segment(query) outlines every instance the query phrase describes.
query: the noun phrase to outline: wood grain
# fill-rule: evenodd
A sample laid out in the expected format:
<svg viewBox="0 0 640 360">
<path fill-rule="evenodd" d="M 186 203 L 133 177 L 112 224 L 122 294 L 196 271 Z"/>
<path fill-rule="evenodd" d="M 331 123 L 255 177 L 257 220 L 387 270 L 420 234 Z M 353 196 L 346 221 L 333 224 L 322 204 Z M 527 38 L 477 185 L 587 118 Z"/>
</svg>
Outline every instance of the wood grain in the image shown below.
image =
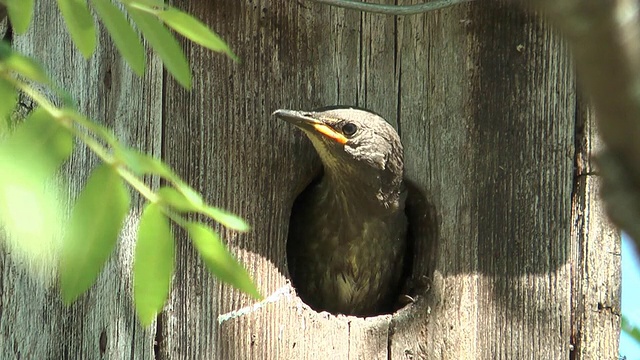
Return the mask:
<svg viewBox="0 0 640 360">
<path fill-rule="evenodd" d="M 154 328 L 143 329 L 139 324 L 133 310 L 131 272 L 135 231 L 140 208 L 134 199 L 135 206 L 127 219 L 117 248 L 92 289 L 69 308 L 63 305 L 56 286 L 44 284 L 31 277 L 24 266 L 3 251 L 0 262 L 1 283 L 0 306 L 0 358 L 5 359 L 120 359 L 126 357 L 140 359 L 153 359 L 153 346 Z M 73 46 L 55 2 L 37 2 L 33 21 L 27 35 L 14 37 L 14 48 L 39 60 L 57 84 L 70 92 L 81 112 L 110 127 L 124 143 L 146 152 L 160 154 L 162 71 L 157 60 L 151 56 L 145 78 L 140 78 L 134 75 L 123 61 L 105 32 L 100 35 L 98 50 L 88 62 Z M 67 177 L 71 201 L 79 193 L 97 160 L 84 146 L 77 146 L 62 176 Z"/>
<path fill-rule="evenodd" d="M 597 134 L 595 114 L 583 96 L 578 96 L 578 108 L 576 126 L 576 173 L 573 192 L 572 237 L 572 318 L 571 341 L 577 358 L 618 359 L 618 354 L 621 302 L 620 304 L 621 282 L 621 255 L 620 232 L 607 219 L 604 205 L 599 197 L 601 181 L 591 155 L 602 151 L 603 145 Z"/>
<path fill-rule="evenodd" d="M 93 358 L 222 359 L 583 359 L 617 357 L 619 299 L 619 238 L 606 222 L 595 193 L 597 181 L 589 169 L 595 134 L 586 104 L 576 96 L 575 75 L 563 40 L 541 17 L 498 2 L 478 2 L 412 17 L 363 14 L 306 2 L 237 0 L 197 1 L 178 0 L 173 5 L 195 15 L 216 30 L 242 59 L 239 63 L 184 41 L 194 74 L 193 90 L 183 90 L 170 76 L 162 80 L 156 59 L 144 79 L 133 78 L 105 38 L 92 61 L 84 62 L 72 48 L 53 5 L 40 5 L 34 30 L 16 42 L 19 49 L 40 56 L 90 115 L 107 121 L 130 145 L 160 154 L 211 203 L 241 215 L 253 226 L 251 231 L 243 234 L 218 227 L 222 236 L 255 280 L 266 301 L 259 303 L 211 277 L 183 232 L 177 231 L 177 268 L 169 301 L 158 321 L 155 354 L 152 345 L 156 331 L 139 328 L 131 307 L 130 270 L 135 214 L 129 222 L 119 249 L 92 291 L 69 310 L 61 306 L 54 290 L 36 288 L 6 257 L 1 258 L 0 352 L 8 358 L 32 358 Z M 405 149 L 406 176 L 427 199 L 411 198 L 414 223 L 413 284 L 418 290 L 414 303 L 393 314 L 364 319 L 313 312 L 299 300 L 289 282 L 285 255 L 289 213 L 294 199 L 321 166 L 311 145 L 299 131 L 269 115 L 278 108 L 307 109 L 333 104 L 350 104 L 372 108 L 399 129 Z M 76 192 L 94 161 L 80 148 L 68 169 Z M 102 331 L 107 340 L 104 352 L 99 347 Z M 46 339 L 31 347 L 36 335 Z"/>
</svg>

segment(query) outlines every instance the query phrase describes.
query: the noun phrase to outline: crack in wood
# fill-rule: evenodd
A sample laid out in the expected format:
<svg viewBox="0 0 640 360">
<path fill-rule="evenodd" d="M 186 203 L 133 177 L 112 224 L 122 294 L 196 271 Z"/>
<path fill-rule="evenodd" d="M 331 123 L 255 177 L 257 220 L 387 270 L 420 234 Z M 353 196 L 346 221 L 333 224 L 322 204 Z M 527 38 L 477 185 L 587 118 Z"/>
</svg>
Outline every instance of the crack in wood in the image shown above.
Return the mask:
<svg viewBox="0 0 640 360">
<path fill-rule="evenodd" d="M 392 358 L 392 338 L 394 330 L 394 317 L 392 317 L 388 324 L 387 333 L 387 360 L 391 360 Z"/>
<path fill-rule="evenodd" d="M 163 314 L 159 314 L 157 317 L 156 324 L 156 331 L 154 335 L 153 350 L 153 355 L 154 355 L 153 359 L 156 360 L 160 359 L 160 351 L 161 345 L 164 339 L 163 338 L 163 333 L 162 331 L 164 327 Z"/>
<path fill-rule="evenodd" d="M 347 359 L 351 359 L 351 322 L 350 319 L 347 323 Z"/>
</svg>

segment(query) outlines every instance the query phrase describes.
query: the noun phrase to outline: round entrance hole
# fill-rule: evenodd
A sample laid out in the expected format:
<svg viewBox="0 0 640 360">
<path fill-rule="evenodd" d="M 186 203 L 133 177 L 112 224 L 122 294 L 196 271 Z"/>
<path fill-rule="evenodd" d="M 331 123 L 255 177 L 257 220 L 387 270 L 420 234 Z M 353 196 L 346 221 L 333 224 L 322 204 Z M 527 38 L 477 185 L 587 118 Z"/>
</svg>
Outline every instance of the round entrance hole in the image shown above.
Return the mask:
<svg viewBox="0 0 640 360">
<path fill-rule="evenodd" d="M 436 241 L 438 237 L 435 207 L 430 203 L 422 190 L 412 181 L 405 179 L 407 194 L 405 209 L 408 224 L 406 236 L 403 240 L 406 244 L 406 251 L 401 265 L 395 270 L 399 280 L 394 288 L 390 290 L 386 297 L 375 310 L 364 312 L 355 311 L 351 312 L 339 312 L 344 315 L 371 316 L 391 314 L 400 309 L 412 303 L 416 298 L 425 294 L 428 290 L 435 260 Z M 300 271 L 317 271 L 313 269 L 305 268 L 306 263 L 298 263 L 296 248 L 292 241 L 301 241 L 301 239 L 294 239 L 290 232 L 287 241 L 287 264 L 292 284 L 302 301 L 316 311 L 329 311 L 335 315 L 339 314 L 322 306 L 323 299 L 319 298 L 319 292 L 302 282 L 305 276 L 300 276 Z M 300 202 L 300 195 L 293 204 L 292 211 L 299 211 Z M 335 278 L 336 282 L 344 282 L 335 286 L 354 285 L 346 283 L 346 278 Z M 319 175 L 308 187 L 316 185 L 322 175 Z M 322 251 L 318 250 L 318 256 L 322 256 Z M 291 264 L 297 264 L 293 269 Z"/>
</svg>

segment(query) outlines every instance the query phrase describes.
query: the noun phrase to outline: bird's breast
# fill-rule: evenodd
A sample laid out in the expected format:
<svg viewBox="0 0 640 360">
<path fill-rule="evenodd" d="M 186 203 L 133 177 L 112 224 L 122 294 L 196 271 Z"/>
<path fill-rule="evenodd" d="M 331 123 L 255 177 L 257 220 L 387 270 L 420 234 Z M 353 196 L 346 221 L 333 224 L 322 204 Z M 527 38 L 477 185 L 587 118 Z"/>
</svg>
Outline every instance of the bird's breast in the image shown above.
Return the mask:
<svg viewBox="0 0 640 360">
<path fill-rule="evenodd" d="M 367 204 L 353 200 L 345 200 L 320 187 L 308 193 L 303 193 L 294 206 L 292 215 L 288 249 L 294 283 L 302 293 L 308 293 L 306 300 L 314 307 L 340 313 L 370 312 L 371 307 L 378 307 L 388 296 L 389 289 L 394 289 L 399 276 L 405 245 L 406 219 L 402 208 L 395 211 L 358 208 Z M 311 300 L 311 294 L 317 298 Z"/>
</svg>

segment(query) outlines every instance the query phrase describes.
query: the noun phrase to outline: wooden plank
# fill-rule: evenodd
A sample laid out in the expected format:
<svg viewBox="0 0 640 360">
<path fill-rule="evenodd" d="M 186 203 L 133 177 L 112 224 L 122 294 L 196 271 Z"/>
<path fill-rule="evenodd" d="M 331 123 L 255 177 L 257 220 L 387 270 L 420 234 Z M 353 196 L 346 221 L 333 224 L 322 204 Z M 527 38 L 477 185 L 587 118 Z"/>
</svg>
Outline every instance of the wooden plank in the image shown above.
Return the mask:
<svg viewBox="0 0 640 360">
<path fill-rule="evenodd" d="M 471 37 L 450 46 L 470 50 L 466 66 L 451 61 L 466 59 L 464 54 L 449 54 L 446 47 L 424 63 L 410 59 L 402 65 L 402 87 L 412 89 L 402 115 L 429 119 L 429 125 L 402 124 L 404 147 L 415 145 L 408 153 L 427 152 L 431 169 L 415 177 L 424 183 L 439 209 L 441 242 L 432 291 L 427 298 L 430 320 L 422 313 L 419 320 L 395 331 L 411 338 L 422 332 L 427 339 L 415 339 L 413 346 L 408 339 L 394 334 L 394 357 L 411 354 L 424 358 L 511 358 L 568 358 L 571 314 L 593 319 L 594 315 L 584 313 L 585 297 L 574 298 L 573 309 L 570 304 L 571 284 L 581 284 L 584 275 L 571 279 L 571 261 L 591 261 L 592 271 L 605 278 L 597 293 L 611 309 L 598 310 L 600 326 L 589 327 L 588 334 L 605 331 L 604 340 L 583 339 L 589 348 L 583 351 L 581 358 L 617 357 L 616 308 L 619 266 L 616 253 L 601 263 L 597 257 L 584 258 L 583 252 L 571 254 L 570 230 L 575 221 L 569 215 L 569 202 L 572 196 L 572 160 L 575 113 L 574 81 L 564 46 L 557 36 L 540 18 L 497 4 L 484 4 L 457 23 L 442 21 L 438 14 L 428 15 L 424 21 L 417 17 L 409 20 L 414 24 L 401 36 L 410 41 L 408 48 L 440 49 L 438 36 L 421 37 L 421 30 L 430 25 L 450 37 L 460 32 L 460 24 L 467 28 Z M 582 242 L 594 236 L 600 238 L 593 247 L 618 248 L 616 236 L 603 221 L 605 214 L 592 210 L 588 216 L 594 229 L 589 235 L 582 229 Z M 448 94 L 423 88 L 430 81 L 456 91 Z M 413 110 L 421 95 L 425 97 L 427 114 Z M 575 206 L 600 207 L 591 194 L 588 201 Z M 424 160 L 416 156 L 417 164 L 424 164 Z M 592 140 L 595 134 L 582 135 Z M 470 79 L 468 87 L 463 77 Z"/>
<path fill-rule="evenodd" d="M 176 123 L 167 136 L 174 163 L 186 157 L 203 155 L 180 171 L 204 188 L 215 204 L 234 209 L 253 223 L 255 232 L 243 235 L 225 231 L 225 237 L 250 267 L 266 294 L 276 294 L 286 283 L 285 243 L 288 212 L 293 199 L 313 174 L 318 162 L 311 148 L 300 134 L 268 117 L 271 111 L 281 107 L 304 108 L 349 101 L 375 109 L 392 122 L 398 119 L 405 147 L 408 177 L 425 191 L 434 210 L 438 245 L 435 254 L 421 250 L 415 261 L 416 274 L 431 277 L 431 291 L 385 325 L 377 328 L 369 321 L 345 317 L 324 317 L 307 310 L 294 295 L 224 321 L 219 328 L 208 323 L 218 315 L 252 307 L 250 300 L 223 286 L 219 298 L 214 289 L 201 289 L 218 307 L 186 332 L 197 333 L 197 329 L 217 331 L 218 347 L 210 341 L 191 340 L 196 352 L 210 351 L 222 358 L 356 358 L 363 357 L 384 358 L 385 332 L 391 337 L 390 357 L 447 358 L 484 357 L 567 357 L 570 349 L 570 237 L 575 109 L 574 81 L 563 42 L 538 16 L 496 4 L 468 5 L 415 17 L 397 18 L 375 15 L 360 15 L 307 3 L 300 6 L 225 2 L 216 4 L 190 4 L 188 10 L 203 14 L 231 44 L 244 44 L 235 48 L 243 61 L 240 66 L 207 55 L 191 47 L 197 77 L 204 77 L 189 95 L 170 85 L 166 114 L 186 114 L 186 122 Z M 173 300 L 178 308 L 192 300 L 187 291 Z M 244 15 L 233 24 L 226 21 L 225 15 L 232 12 Z M 185 335 L 167 330 L 178 342 Z M 428 243 L 416 245 L 429 250 Z M 171 356 L 180 356 L 177 347 Z"/>
<path fill-rule="evenodd" d="M 463 6 L 418 16 L 402 18 L 399 22 L 398 47 L 400 62 L 399 69 L 401 86 L 400 107 L 400 128 L 405 151 L 406 176 L 417 184 L 435 206 L 437 215 L 436 230 L 438 234 L 435 254 L 424 253 L 415 260 L 416 271 L 431 278 L 431 290 L 408 311 L 394 318 L 394 331 L 391 341 L 391 358 L 426 359 L 460 359 L 479 353 L 476 328 L 478 309 L 477 243 L 477 221 L 474 217 L 474 161 L 476 143 L 470 135 L 474 118 L 468 107 L 476 106 L 469 83 L 474 67 L 472 55 L 473 35 L 470 31 L 468 8 Z M 436 268 L 429 273 L 427 264 Z"/>
<path fill-rule="evenodd" d="M 478 113 L 480 132 L 481 153 L 488 150 L 476 163 L 485 168 L 478 173 L 480 178 L 490 178 L 490 187 L 478 187 L 479 203 L 476 213 L 487 215 L 478 231 L 479 269 L 483 276 L 480 294 L 479 333 L 480 351 L 486 358 L 498 353 L 498 357 L 529 358 L 568 358 L 570 348 L 568 344 L 570 324 L 570 257 L 571 201 L 574 163 L 575 81 L 568 58 L 568 50 L 557 34 L 539 15 L 509 8 L 504 5 L 487 6 L 476 22 L 483 24 L 477 34 L 487 42 L 479 48 L 480 75 L 475 84 L 476 97 L 490 90 L 492 97 L 482 102 Z M 492 26 L 496 21 L 505 22 L 511 25 L 504 28 Z M 484 328 L 493 329 L 493 333 L 485 337 Z M 503 40 L 498 48 L 490 46 L 499 39 Z"/>
<path fill-rule="evenodd" d="M 202 20 L 212 25 L 231 46 L 243 62 L 238 63 L 195 46 L 188 45 L 188 52 L 194 64 L 194 86 L 191 92 L 182 91 L 173 81 L 168 81 L 165 108 L 167 119 L 180 119 L 166 122 L 164 157 L 194 186 L 202 191 L 211 203 L 235 212 L 249 221 L 253 231 L 244 234 L 222 229 L 221 236 L 236 252 L 255 278 L 262 293 L 268 296 L 287 286 L 285 256 L 288 214 L 295 195 L 292 191 L 300 191 L 317 167 L 312 149 L 308 145 L 303 152 L 299 150 L 304 140 L 301 134 L 269 116 L 276 107 L 301 105 L 281 100 L 296 92 L 298 101 L 315 96 L 315 88 L 309 82 L 310 76 L 300 72 L 297 63 L 307 63 L 318 57 L 316 45 L 300 41 L 289 44 L 291 34 L 303 37 L 315 32 L 311 28 L 292 30 L 298 19 L 308 19 L 310 12 L 293 4 L 274 4 L 227 1 L 213 3 L 183 1 L 175 5 L 189 12 L 202 15 Z M 321 339 L 341 334 L 340 339 L 348 339 L 347 327 L 339 323 L 329 328 L 330 321 L 301 307 L 301 304 L 282 300 L 223 322 L 218 327 L 218 316 L 253 305 L 253 300 L 226 286 L 220 286 L 202 267 L 187 240 L 183 238 L 179 243 L 177 272 L 180 279 L 175 282 L 170 306 L 163 319 L 163 342 L 160 350 L 161 358 L 196 358 L 200 354 L 211 354 L 211 358 L 267 358 L 274 354 L 279 359 L 315 348 L 319 353 L 348 348 L 324 343 Z M 302 340 L 311 338 L 318 339 L 313 345 Z M 291 161 L 281 161 L 284 153 Z M 309 67 L 305 73 L 312 74 L 315 70 Z"/>
<path fill-rule="evenodd" d="M 3 359 L 52 359 L 73 358 L 84 359 L 120 359 L 127 357 L 138 359 L 153 359 L 154 328 L 144 329 L 139 325 L 132 306 L 131 283 L 132 252 L 139 208 L 134 197 L 135 206 L 127 220 L 116 250 L 102 272 L 95 286 L 70 307 L 63 306 L 56 287 L 51 284 L 44 284 L 29 276 L 23 265 L 3 251 L 0 263 L 1 280 L 0 355 Z M 105 33 L 100 36 L 98 49 L 89 61 L 85 60 L 73 46 L 55 2 L 38 2 L 29 33 L 13 38 L 16 49 L 39 60 L 49 72 L 56 83 L 71 93 L 81 112 L 111 127 L 125 143 L 139 149 L 158 154 L 160 149 L 162 72 L 159 62 L 151 56 L 146 76 L 142 79 L 135 76 L 124 63 Z M 86 180 L 88 173 L 98 160 L 82 146 L 78 146 L 64 172 L 72 198 L 76 196 Z M 56 269 L 39 269 L 50 272 Z"/>
<path fill-rule="evenodd" d="M 406 19 L 402 35 L 401 90 L 401 128 L 408 159 L 409 176 L 425 188 L 437 208 L 440 234 L 432 288 L 423 305 L 428 309 L 406 323 L 398 321 L 392 341 L 392 359 L 410 354 L 420 358 L 565 358 L 569 357 L 570 317 L 570 242 L 575 108 L 574 81 L 565 46 L 541 18 L 497 3 L 474 4 L 472 11 L 462 7 Z"/>
<path fill-rule="evenodd" d="M 177 269 L 168 306 L 159 321 L 156 359 L 218 359 L 356 359 L 569 358 L 572 349 L 584 359 L 617 356 L 619 245 L 593 195 L 595 180 L 574 171 L 575 139 L 593 139 L 593 132 L 578 133 L 581 107 L 576 105 L 573 75 L 564 44 L 540 17 L 496 3 L 476 3 L 412 17 L 365 15 L 311 3 L 238 1 L 192 2 L 184 0 L 175 4 L 212 25 L 243 60 L 240 64 L 191 44 L 185 46 L 194 68 L 194 86 L 190 93 L 168 79 L 163 104 L 161 71 L 155 58 L 145 79 L 133 78 L 105 37 L 92 61 L 86 62 L 74 51 L 54 4 L 40 4 L 31 34 L 16 40 L 17 49 L 40 57 L 76 97 L 82 110 L 114 127 L 119 136 L 134 147 L 161 154 L 210 202 L 239 214 L 252 224 L 252 232 L 239 233 L 219 227 L 222 236 L 246 266 L 267 299 L 259 304 L 209 276 L 183 232 L 177 232 Z M 428 276 L 431 290 L 419 292 L 415 303 L 390 316 L 362 319 L 314 312 L 301 302 L 289 284 L 286 263 L 287 227 L 292 201 L 319 169 L 318 157 L 302 133 L 269 116 L 277 108 L 309 109 L 334 103 L 357 104 L 379 112 L 399 128 L 405 147 L 407 175 L 427 197 L 413 218 L 418 231 L 413 262 L 416 283 Z M 127 224 L 119 248 L 92 291 L 68 310 L 61 305 L 56 291 L 36 283 L 5 254 L 0 259 L 0 354 L 4 358 L 152 358 L 154 330 L 141 329 L 133 315 L 129 288 L 137 207 Z M 95 160 L 83 149 L 77 150 L 69 167 L 72 193 L 77 193 Z M 591 147 L 579 147 L 578 156 L 589 154 Z"/>
<path fill-rule="evenodd" d="M 349 347 L 348 360 L 383 360 L 388 359 L 389 353 L 389 343 L 391 320 L 391 315 L 383 315 L 365 319 L 354 317 L 349 317 Z"/>
<path fill-rule="evenodd" d="M 600 198 L 600 180 L 592 157 L 603 149 L 603 145 L 597 134 L 595 115 L 584 98 L 579 96 L 576 129 L 576 173 L 573 198 L 572 231 L 572 297 L 571 342 L 576 359 L 607 358 L 617 358 L 619 341 L 620 317 L 621 255 L 620 232 L 607 219 L 604 206 Z"/>
</svg>

